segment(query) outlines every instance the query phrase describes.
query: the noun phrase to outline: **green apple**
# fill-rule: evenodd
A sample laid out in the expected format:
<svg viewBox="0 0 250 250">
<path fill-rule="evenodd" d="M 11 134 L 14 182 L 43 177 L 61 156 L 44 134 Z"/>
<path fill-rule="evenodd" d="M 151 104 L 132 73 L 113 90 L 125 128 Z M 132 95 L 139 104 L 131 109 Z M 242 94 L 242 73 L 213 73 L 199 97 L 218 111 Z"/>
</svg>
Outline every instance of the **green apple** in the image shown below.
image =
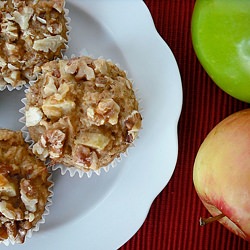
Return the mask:
<svg viewBox="0 0 250 250">
<path fill-rule="evenodd" d="M 193 173 L 193 182 L 198 195 L 204 205 L 210 213 L 216 219 L 232 232 L 250 242 L 250 109 L 245 109 L 229 116 L 214 127 L 204 140 L 199 149 L 195 159 Z"/>
<path fill-rule="evenodd" d="M 194 49 L 200 62 L 208 74 L 218 86 L 230 95 L 240 100 L 250 103 L 250 0 L 197 0 L 193 12 L 191 26 L 192 40 Z"/>
</svg>

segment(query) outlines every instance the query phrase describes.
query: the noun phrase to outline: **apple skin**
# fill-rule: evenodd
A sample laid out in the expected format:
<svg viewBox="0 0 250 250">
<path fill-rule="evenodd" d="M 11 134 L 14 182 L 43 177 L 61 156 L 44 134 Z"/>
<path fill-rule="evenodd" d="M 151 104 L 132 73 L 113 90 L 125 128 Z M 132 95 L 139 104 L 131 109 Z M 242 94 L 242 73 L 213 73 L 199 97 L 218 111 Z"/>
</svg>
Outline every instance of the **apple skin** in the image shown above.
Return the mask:
<svg viewBox="0 0 250 250">
<path fill-rule="evenodd" d="M 218 215 L 222 213 L 226 216 L 218 221 L 231 231 L 246 240 L 250 242 L 250 109 L 245 109 L 229 116 L 214 127 L 204 140 L 199 149 L 194 163 L 193 174 L 193 180 L 195 188 L 200 199 L 212 216 Z"/>
<path fill-rule="evenodd" d="M 250 19 L 250 0 L 196 0 L 192 16 L 191 29 L 193 47 L 198 59 L 205 70 L 214 82 L 224 91 L 235 98 L 250 103 L 250 69 L 250 31 L 249 27 Z"/>
</svg>

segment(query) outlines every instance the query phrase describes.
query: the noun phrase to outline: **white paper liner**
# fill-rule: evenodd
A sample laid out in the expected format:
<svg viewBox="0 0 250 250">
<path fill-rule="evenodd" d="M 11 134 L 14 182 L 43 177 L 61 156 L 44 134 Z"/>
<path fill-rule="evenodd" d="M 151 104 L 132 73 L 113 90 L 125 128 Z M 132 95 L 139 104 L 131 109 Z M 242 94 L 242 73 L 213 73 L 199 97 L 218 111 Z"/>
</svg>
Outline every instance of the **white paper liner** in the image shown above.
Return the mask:
<svg viewBox="0 0 250 250">
<path fill-rule="evenodd" d="M 66 21 L 66 29 L 67 29 L 66 33 L 67 41 L 64 45 L 65 45 L 65 48 L 61 50 L 60 55 L 61 53 L 61 57 L 58 57 L 58 59 L 63 58 L 64 54 L 67 50 L 69 46 L 68 45 L 69 41 L 71 40 L 70 36 L 70 32 L 72 28 L 70 25 L 71 19 L 69 16 L 69 10 L 65 7 L 66 1 L 67 0 L 65 0 L 64 5 L 64 17 Z M 31 82 L 36 80 L 38 76 L 39 75 L 35 73 L 34 76 L 31 77 L 35 79 L 33 80 L 27 80 L 26 84 L 18 86 L 13 86 L 7 83 L 6 85 L 0 85 L 0 91 L 4 91 L 6 88 L 10 91 L 16 90 L 20 90 L 24 87 L 28 88 L 30 83 Z"/>
<path fill-rule="evenodd" d="M 69 48 L 68 43 L 69 43 L 71 39 L 70 34 L 70 32 L 72 28 L 70 25 L 71 19 L 69 16 L 69 10 L 65 7 L 66 1 L 67 0 L 65 0 L 64 5 L 64 10 L 65 14 L 64 17 L 66 21 L 66 26 L 67 30 L 66 34 L 67 40 L 66 38 L 67 42 L 63 45 L 65 45 L 65 48 L 61 50 L 61 58 L 63 58 L 64 54 L 67 50 Z"/>
<path fill-rule="evenodd" d="M 24 87 L 22 86 L 26 86 L 27 88 L 28 82 L 27 84 L 19 86 L 14 87 L 14 86 L 8 84 L 4 85 L 1 85 L 0 87 L 0 91 L 4 91 L 6 88 L 10 91 L 16 90 L 20 90 Z"/>
<path fill-rule="evenodd" d="M 78 167 L 71 166 L 69 167 L 62 164 L 56 164 L 51 166 L 52 170 L 53 171 L 60 170 L 61 174 L 64 175 L 68 173 L 70 177 L 74 177 L 76 173 L 81 179 L 85 174 L 89 178 L 91 177 L 93 173 L 99 176 L 100 175 L 102 170 L 106 172 L 106 173 L 112 168 L 117 167 L 118 163 L 122 161 L 122 159 L 128 156 L 128 152 L 130 148 L 135 147 L 135 141 L 128 146 L 128 147 L 125 152 L 122 153 L 110 163 L 106 166 L 101 167 L 97 170 L 93 170 L 91 169 L 87 170 L 76 168 Z M 26 142 L 30 144 L 31 149 L 34 144 L 34 142 L 30 136 L 28 129 L 26 126 L 25 109 L 25 108 L 27 101 L 25 97 L 21 101 L 24 105 L 25 106 L 18 111 L 24 116 L 19 119 L 19 122 L 23 123 L 24 125 L 21 130 L 24 136 Z M 95 57 L 89 54 L 88 52 L 85 48 L 77 55 L 73 54 L 69 57 L 71 58 L 83 56 L 87 56 L 93 58 L 105 58 L 101 56 Z M 142 116 L 143 110 L 140 104 L 142 99 L 139 96 L 139 91 L 138 89 L 134 89 L 134 93 L 138 102 L 139 106 L 139 111 Z M 30 82 L 30 83 L 25 90 L 26 95 L 29 91 L 29 87 L 33 85 L 37 80 L 37 79 Z M 64 55 L 62 59 L 64 60 L 68 60 L 69 58 L 68 56 Z M 131 78 L 128 78 L 130 82 L 131 80 L 132 86 L 134 82 Z M 113 63 L 114 62 L 110 59 L 104 59 L 108 61 L 109 61 Z M 140 130 L 139 132 L 136 139 L 137 141 L 139 138 Z M 117 67 L 121 68 L 119 64 L 115 63 Z M 127 71 L 124 70 L 125 73 L 128 74 Z M 55 60 L 59 60 L 61 59 L 57 59 Z M 48 159 L 48 163 L 49 165 L 49 161 Z"/>
<path fill-rule="evenodd" d="M 44 212 L 41 218 L 34 227 L 28 230 L 25 236 L 25 239 L 23 244 L 25 244 L 25 243 L 27 239 L 32 237 L 33 233 L 39 231 L 41 224 L 44 224 L 45 222 L 46 216 L 48 216 L 50 212 L 49 210 L 51 205 L 53 204 L 52 200 L 53 194 L 54 196 L 53 189 L 54 183 L 52 179 L 52 174 L 50 170 L 49 172 L 50 174 L 48 178 L 47 179 L 51 184 L 48 189 L 49 191 L 49 195 L 47 199 L 47 201 Z M 18 244 L 16 245 L 20 245 L 14 241 L 10 239 L 7 239 L 0 242 L 0 245 L 3 244 L 6 246 Z"/>
<path fill-rule="evenodd" d="M 123 158 L 128 156 L 128 148 L 125 153 L 121 153 L 119 157 L 115 158 L 111 163 L 106 166 L 101 167 L 97 170 L 93 170 L 91 169 L 87 171 L 88 170 L 82 170 L 78 168 L 71 166 L 72 167 L 68 167 L 62 164 L 56 164 L 52 166 L 52 170 L 55 171 L 58 169 L 60 170 L 62 175 L 65 175 L 67 172 L 72 178 L 76 173 L 81 179 L 85 174 L 89 178 L 91 177 L 93 173 L 94 173 L 99 176 L 100 175 L 102 170 L 106 172 L 106 173 L 111 169 L 109 168 L 113 168 L 117 166 L 119 162 L 121 162 Z M 129 147 L 131 147 L 130 145 Z"/>
</svg>

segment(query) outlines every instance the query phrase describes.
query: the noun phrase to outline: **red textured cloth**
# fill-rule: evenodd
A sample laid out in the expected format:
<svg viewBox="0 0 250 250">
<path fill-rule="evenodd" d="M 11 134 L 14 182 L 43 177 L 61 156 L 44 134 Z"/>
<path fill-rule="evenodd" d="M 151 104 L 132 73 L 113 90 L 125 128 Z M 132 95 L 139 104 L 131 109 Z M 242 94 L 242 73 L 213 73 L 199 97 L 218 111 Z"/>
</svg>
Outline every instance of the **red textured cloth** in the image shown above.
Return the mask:
<svg viewBox="0 0 250 250">
<path fill-rule="evenodd" d="M 205 227 L 199 227 L 199 217 L 202 216 L 206 217 L 210 215 L 203 206 L 198 197 L 194 188 L 192 177 L 193 165 L 196 154 L 200 145 L 208 133 L 217 123 L 230 114 L 242 109 L 250 107 L 249 104 L 239 101 L 228 95 L 218 88 L 211 80 L 202 67 L 197 59 L 192 47 L 190 26 L 195 0 L 145 0 L 154 20 L 156 28 L 173 52 L 179 66 L 183 87 L 183 107 L 178 127 L 179 143 L 179 153 L 176 167 L 173 175 L 170 181 L 164 189 L 158 196 L 153 203 L 145 222 L 139 230 L 120 250 L 233 250 L 231 249 L 243 250 L 250 249 L 250 244 L 242 239 L 236 236 L 216 222 Z"/>
</svg>

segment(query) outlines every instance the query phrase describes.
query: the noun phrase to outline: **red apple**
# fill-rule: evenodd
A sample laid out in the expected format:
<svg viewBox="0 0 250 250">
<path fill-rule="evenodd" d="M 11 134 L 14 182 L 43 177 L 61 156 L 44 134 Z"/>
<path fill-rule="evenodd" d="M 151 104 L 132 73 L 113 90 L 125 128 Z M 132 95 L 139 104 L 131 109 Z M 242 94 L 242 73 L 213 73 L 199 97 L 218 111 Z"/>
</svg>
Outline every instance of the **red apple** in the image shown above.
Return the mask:
<svg viewBox="0 0 250 250">
<path fill-rule="evenodd" d="M 202 144 L 198 152 L 194 163 L 193 176 L 194 185 L 198 195 L 204 205 L 213 217 L 221 215 L 218 221 L 231 231 L 246 240 L 250 242 L 250 109 L 245 109 L 229 116 L 212 129 Z"/>
</svg>

